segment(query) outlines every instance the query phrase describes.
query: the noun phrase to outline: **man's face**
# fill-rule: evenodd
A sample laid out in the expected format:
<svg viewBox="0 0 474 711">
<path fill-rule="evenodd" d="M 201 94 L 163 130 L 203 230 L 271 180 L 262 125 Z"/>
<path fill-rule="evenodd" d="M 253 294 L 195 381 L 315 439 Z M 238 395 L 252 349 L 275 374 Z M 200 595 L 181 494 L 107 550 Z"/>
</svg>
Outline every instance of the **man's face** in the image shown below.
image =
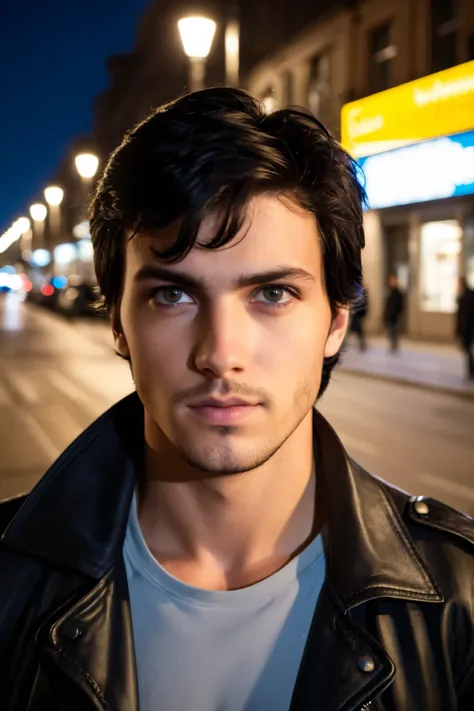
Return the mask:
<svg viewBox="0 0 474 711">
<path fill-rule="evenodd" d="M 120 332 L 115 332 L 116 346 L 121 355 L 130 356 L 137 392 L 145 408 L 146 430 L 160 447 L 177 450 L 186 462 L 213 475 L 249 471 L 271 458 L 310 414 L 319 389 L 324 356 L 334 355 L 340 347 L 347 324 L 347 311 L 342 309 L 333 321 L 325 291 L 322 258 L 315 218 L 297 206 L 273 195 L 256 197 L 249 206 L 245 228 L 230 245 L 215 251 L 196 245 L 180 263 L 165 264 L 152 252 L 176 236 L 177 224 L 154 237 L 139 235 L 127 242 L 124 286 L 120 309 Z M 213 237 L 216 221 L 212 214 L 202 223 L 197 242 L 203 245 Z"/>
</svg>

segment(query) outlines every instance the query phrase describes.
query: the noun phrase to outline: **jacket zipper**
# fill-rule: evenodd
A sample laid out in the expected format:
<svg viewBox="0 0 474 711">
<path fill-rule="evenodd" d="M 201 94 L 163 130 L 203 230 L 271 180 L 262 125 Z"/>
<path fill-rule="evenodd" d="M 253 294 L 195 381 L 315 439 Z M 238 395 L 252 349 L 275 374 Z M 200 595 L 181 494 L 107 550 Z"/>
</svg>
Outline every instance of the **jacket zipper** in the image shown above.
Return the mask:
<svg viewBox="0 0 474 711">
<path fill-rule="evenodd" d="M 375 699 L 371 701 L 370 701 L 363 705 L 360 709 L 360 711 L 378 711 L 379 709 L 379 705 L 378 705 L 376 700 Z"/>
</svg>

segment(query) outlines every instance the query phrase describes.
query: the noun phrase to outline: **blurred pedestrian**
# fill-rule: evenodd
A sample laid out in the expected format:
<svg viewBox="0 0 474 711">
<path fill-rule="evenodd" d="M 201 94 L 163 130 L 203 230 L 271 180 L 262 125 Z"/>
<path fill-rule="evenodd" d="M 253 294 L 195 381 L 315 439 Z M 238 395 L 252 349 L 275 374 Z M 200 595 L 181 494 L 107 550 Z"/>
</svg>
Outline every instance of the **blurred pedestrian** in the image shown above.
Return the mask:
<svg viewBox="0 0 474 711">
<path fill-rule="evenodd" d="M 189 94 L 161 108 L 127 134 L 109 160 L 93 200 L 90 224 L 97 278 L 111 321 L 117 354 L 129 362 L 137 390 L 100 417 L 65 451 L 29 495 L 0 504 L 0 711 L 216 711 L 266 711 L 387 709 L 398 711 L 471 711 L 474 694 L 474 522 L 441 503 L 407 494 L 372 475 L 352 459 L 317 406 L 330 381 L 362 281 L 363 193 L 354 163 L 323 125 L 304 109 L 285 109 L 269 114 L 243 90 L 216 88 Z M 347 399 L 347 417 L 360 417 L 356 404 Z"/>
<path fill-rule="evenodd" d="M 350 332 L 355 334 L 357 336 L 359 344 L 359 348 L 361 352 L 365 351 L 367 347 L 364 322 L 367 315 L 369 306 L 367 289 L 363 288 L 362 287 L 360 295 L 351 313 Z"/>
<path fill-rule="evenodd" d="M 474 379 L 474 290 L 470 289 L 465 277 L 459 278 L 458 307 L 456 323 L 456 335 L 466 355 L 466 374 L 468 379 Z"/>
<path fill-rule="evenodd" d="M 388 281 L 388 292 L 385 303 L 384 312 L 384 322 L 386 327 L 390 345 L 391 352 L 396 352 L 399 347 L 399 332 L 400 324 L 404 309 L 404 297 L 399 287 L 398 279 L 395 274 L 390 274 Z"/>
</svg>

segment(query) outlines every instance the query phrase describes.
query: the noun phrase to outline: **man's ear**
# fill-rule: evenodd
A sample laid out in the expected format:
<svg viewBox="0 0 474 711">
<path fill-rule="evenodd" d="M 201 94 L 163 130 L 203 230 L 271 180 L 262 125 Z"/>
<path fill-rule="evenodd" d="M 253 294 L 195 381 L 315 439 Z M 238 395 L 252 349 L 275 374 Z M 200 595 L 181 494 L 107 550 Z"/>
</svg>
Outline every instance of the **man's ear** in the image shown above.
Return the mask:
<svg viewBox="0 0 474 711">
<path fill-rule="evenodd" d="M 128 359 L 130 358 L 130 354 L 127 341 L 123 331 L 118 307 L 114 307 L 111 312 L 111 319 L 114 341 L 115 349 L 118 354 L 124 358 Z"/>
<path fill-rule="evenodd" d="M 336 314 L 332 320 L 331 327 L 326 343 L 324 353 L 325 358 L 331 357 L 338 353 L 341 347 L 348 328 L 350 313 L 349 308 L 342 307 L 338 309 Z"/>
</svg>

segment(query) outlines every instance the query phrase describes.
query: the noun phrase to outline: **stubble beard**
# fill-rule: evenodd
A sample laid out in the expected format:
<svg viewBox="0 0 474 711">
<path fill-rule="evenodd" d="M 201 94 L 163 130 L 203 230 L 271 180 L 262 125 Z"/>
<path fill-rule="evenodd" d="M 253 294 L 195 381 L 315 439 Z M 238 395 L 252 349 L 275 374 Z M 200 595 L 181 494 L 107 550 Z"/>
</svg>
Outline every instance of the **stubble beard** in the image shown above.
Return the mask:
<svg viewBox="0 0 474 711">
<path fill-rule="evenodd" d="M 255 447 L 253 451 L 239 451 L 238 446 L 225 443 L 231 437 L 238 434 L 239 428 L 234 426 L 224 426 L 215 428 L 213 432 L 222 438 L 222 443 L 214 447 L 208 447 L 199 452 L 183 443 L 178 441 L 173 443 L 182 458 L 187 464 L 196 469 L 209 478 L 223 476 L 243 474 L 260 468 L 278 452 L 292 436 L 313 408 L 316 398 L 316 394 L 312 394 L 307 381 L 296 391 L 294 399 L 294 411 L 300 410 L 302 401 L 306 403 L 299 415 L 288 431 L 275 442 L 269 446 Z M 271 432 L 270 426 L 267 432 Z"/>
</svg>

